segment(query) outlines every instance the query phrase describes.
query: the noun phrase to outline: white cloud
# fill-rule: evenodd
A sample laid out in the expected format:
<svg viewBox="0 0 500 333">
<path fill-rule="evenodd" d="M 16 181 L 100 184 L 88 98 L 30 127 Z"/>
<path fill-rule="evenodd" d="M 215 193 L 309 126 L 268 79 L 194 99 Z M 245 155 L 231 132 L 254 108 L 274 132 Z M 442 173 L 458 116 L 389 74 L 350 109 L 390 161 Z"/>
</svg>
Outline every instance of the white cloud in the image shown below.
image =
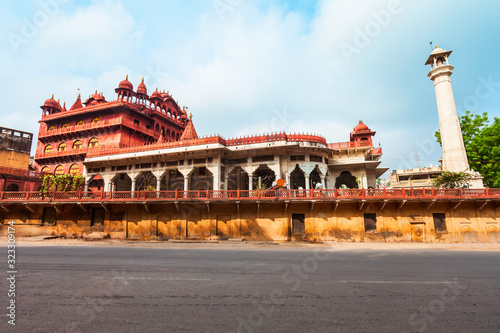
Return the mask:
<svg viewBox="0 0 500 333">
<path fill-rule="evenodd" d="M 218 133 L 226 137 L 261 133 L 266 131 L 313 132 L 323 135 L 330 141 L 348 141 L 350 132 L 360 119 L 377 132 L 375 142 L 381 141 L 386 156 L 397 159 L 418 148 L 416 141 L 430 136 L 437 127 L 437 115 L 432 84 L 426 77 L 427 71 L 423 64 L 427 55 L 427 39 L 432 35 L 452 30 L 455 19 L 443 17 L 430 28 L 427 20 L 430 0 L 417 3 L 404 2 L 401 14 L 395 15 L 349 62 L 341 50 L 342 43 L 354 43 L 357 33 L 374 20 L 373 13 L 388 9 L 389 0 L 365 1 L 320 0 L 313 17 L 260 2 L 243 1 L 220 19 L 210 2 L 175 1 L 139 3 L 124 1 L 93 2 L 89 5 L 70 4 L 59 12 L 17 56 L 0 49 L 1 75 L 12 80 L 0 84 L 6 95 L 17 100 L 16 110 L 27 117 L 13 116 L 3 118 L 12 127 L 36 132 L 38 125 L 30 119 L 39 119 L 40 113 L 38 106 L 53 93 L 71 105 L 79 87 L 84 97 L 95 90 L 104 91 L 107 100 L 115 99 L 114 89 L 127 73 L 135 87 L 144 75 L 150 94 L 156 87 L 172 91 L 175 100 L 190 107 L 198 133 L 202 135 Z M 284 110 L 292 117 L 280 123 L 275 114 Z M 440 153 L 435 151 L 427 160 L 439 160 Z M 12 15 L 0 13 L 12 25 Z M 392 166 L 400 162 L 387 161 Z M 30 118 L 29 126 L 23 119 Z"/>
</svg>

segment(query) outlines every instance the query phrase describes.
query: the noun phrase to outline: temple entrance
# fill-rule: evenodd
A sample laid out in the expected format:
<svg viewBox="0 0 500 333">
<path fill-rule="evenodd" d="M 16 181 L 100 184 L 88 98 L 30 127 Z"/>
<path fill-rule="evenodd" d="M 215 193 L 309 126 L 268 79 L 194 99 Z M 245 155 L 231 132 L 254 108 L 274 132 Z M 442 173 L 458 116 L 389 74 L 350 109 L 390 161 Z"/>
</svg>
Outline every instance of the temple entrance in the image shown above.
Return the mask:
<svg viewBox="0 0 500 333">
<path fill-rule="evenodd" d="M 244 190 L 248 190 L 249 188 L 249 178 L 248 173 L 238 166 L 233 169 L 229 174 L 228 179 L 228 190 L 238 190 L 236 189 Z"/>
<path fill-rule="evenodd" d="M 264 164 L 265 165 L 261 165 L 254 171 L 253 176 L 253 188 L 256 189 L 268 189 L 272 187 L 273 183 L 276 179 L 276 176 L 273 170 L 271 170 L 268 166 Z"/>
<path fill-rule="evenodd" d="M 290 189 L 299 189 L 299 187 L 303 189 L 305 188 L 305 177 L 304 173 L 300 168 L 298 164 L 297 164 L 295 168 L 290 174 L 290 183 L 289 185 Z"/>
<path fill-rule="evenodd" d="M 340 176 L 336 178 L 335 188 L 342 188 L 342 185 L 350 189 L 356 189 L 358 188 L 358 184 L 356 181 L 356 177 L 352 176 L 352 174 L 348 171 L 345 171 L 341 172 Z"/>
</svg>

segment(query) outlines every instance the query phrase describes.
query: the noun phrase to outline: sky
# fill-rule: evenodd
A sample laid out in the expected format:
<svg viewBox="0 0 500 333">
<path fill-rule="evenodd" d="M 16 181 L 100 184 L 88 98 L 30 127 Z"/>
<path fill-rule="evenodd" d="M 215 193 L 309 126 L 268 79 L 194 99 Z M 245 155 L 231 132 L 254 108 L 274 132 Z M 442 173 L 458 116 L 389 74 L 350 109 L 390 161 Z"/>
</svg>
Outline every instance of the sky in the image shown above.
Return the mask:
<svg viewBox="0 0 500 333">
<path fill-rule="evenodd" d="M 53 94 L 70 107 L 80 91 L 84 98 L 96 91 L 103 92 L 107 100 L 117 99 L 114 90 L 127 74 L 135 89 L 143 77 L 150 94 L 157 88 L 168 90 L 181 106 L 186 105 L 193 114 L 193 123 L 200 136 L 219 134 L 225 138 L 275 132 L 321 134 L 330 142 L 346 142 L 354 126 L 361 120 L 376 132 L 374 143 L 383 147 L 382 166 L 394 169 L 437 165 L 441 155 L 440 145 L 435 142 L 434 132 L 440 127 L 433 84 L 427 76 L 430 68 L 424 65 L 433 45 L 453 51 L 449 61 L 455 67 L 452 82 L 458 114 L 487 112 L 491 118 L 500 116 L 500 19 L 500 2 L 487 0 L 474 1 L 336 0 L 287 1 L 281 0 L 173 0 L 151 1 L 113 0 L 98 1 L 58 0 L 5 0 L 0 3 L 0 76 L 0 89 L 3 99 L 0 126 L 35 133 L 34 148 L 41 115 L 40 105 Z"/>
</svg>

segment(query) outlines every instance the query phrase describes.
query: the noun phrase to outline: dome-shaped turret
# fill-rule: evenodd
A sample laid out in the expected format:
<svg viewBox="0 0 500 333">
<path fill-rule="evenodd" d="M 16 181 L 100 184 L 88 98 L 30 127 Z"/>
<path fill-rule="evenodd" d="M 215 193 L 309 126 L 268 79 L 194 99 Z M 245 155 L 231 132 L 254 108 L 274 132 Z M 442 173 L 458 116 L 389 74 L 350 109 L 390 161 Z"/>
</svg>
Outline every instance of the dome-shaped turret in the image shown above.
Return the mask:
<svg viewBox="0 0 500 333">
<path fill-rule="evenodd" d="M 46 100 L 44 103 L 43 107 L 47 107 L 56 109 L 61 110 L 61 105 L 54 99 L 54 95 L 52 95 L 52 97 Z"/>
<path fill-rule="evenodd" d="M 376 132 L 372 131 L 366 124 L 365 125 L 361 119 L 358 124 L 354 127 L 353 131 L 350 134 L 350 141 L 353 142 L 357 142 L 358 146 L 372 146 L 372 136 L 374 136 Z"/>
<path fill-rule="evenodd" d="M 128 75 L 127 73 L 126 77 L 127 78 L 119 83 L 119 88 L 124 89 L 133 90 L 133 86 L 131 82 L 129 81 L 128 80 Z"/>
<path fill-rule="evenodd" d="M 147 95 L 147 89 L 144 83 L 144 78 L 142 78 L 142 82 L 138 85 L 137 92 L 138 94 L 142 94 Z"/>
<path fill-rule="evenodd" d="M 368 126 L 364 124 L 362 120 L 360 120 L 358 124 L 358 125 L 355 126 L 353 130 L 354 132 L 369 131 L 369 130 Z"/>
<path fill-rule="evenodd" d="M 118 95 L 118 100 L 126 101 L 127 102 L 131 102 L 132 98 L 136 96 L 136 94 L 133 90 L 133 86 L 131 82 L 128 81 L 128 75 L 127 73 L 126 79 L 120 82 L 118 88 L 115 89 L 115 91 Z"/>
<path fill-rule="evenodd" d="M 170 92 L 165 92 L 165 90 L 162 90 L 164 91 L 160 94 L 162 99 L 164 99 L 164 100 L 168 98 L 171 98 L 170 94 L 168 93 Z"/>
<path fill-rule="evenodd" d="M 440 53 L 445 52 L 447 51 L 441 48 L 438 48 L 436 45 L 436 48 L 431 52 L 431 56 L 432 55 Z"/>
<path fill-rule="evenodd" d="M 102 93 L 98 93 L 97 90 L 94 95 L 91 97 L 93 97 L 95 101 L 100 102 L 105 102 L 105 99 Z"/>
<path fill-rule="evenodd" d="M 156 89 L 151 96 L 151 98 L 161 98 L 161 95 L 159 91 L 158 92 L 158 88 L 156 88 Z"/>
</svg>

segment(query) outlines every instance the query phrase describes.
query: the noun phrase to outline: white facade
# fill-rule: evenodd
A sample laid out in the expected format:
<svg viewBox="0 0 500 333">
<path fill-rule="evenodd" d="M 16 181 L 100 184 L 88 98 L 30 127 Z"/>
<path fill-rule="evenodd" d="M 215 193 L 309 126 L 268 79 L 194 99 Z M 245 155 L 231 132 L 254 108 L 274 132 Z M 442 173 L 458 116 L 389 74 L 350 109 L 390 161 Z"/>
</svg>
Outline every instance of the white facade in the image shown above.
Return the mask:
<svg viewBox="0 0 500 333">
<path fill-rule="evenodd" d="M 345 187 L 352 188 L 375 188 L 377 178 L 388 169 L 380 167 L 381 148 L 374 149 L 371 145 L 360 147 L 356 145 L 335 149 L 324 143 L 312 140 L 262 140 L 257 142 L 244 138 L 242 144 L 201 143 L 196 145 L 198 139 L 186 142 L 186 146 L 167 148 L 150 149 L 124 153 L 109 154 L 101 156 L 87 157 L 84 163 L 86 175 L 86 189 L 93 187 L 92 180 L 102 178 L 102 189 L 118 191 L 159 190 L 245 190 L 268 189 L 280 178 L 285 181 L 284 187 L 291 189 L 304 189 Z M 145 183 L 144 177 L 150 179 Z M 289 136 L 282 134 L 285 139 Z"/>
</svg>

